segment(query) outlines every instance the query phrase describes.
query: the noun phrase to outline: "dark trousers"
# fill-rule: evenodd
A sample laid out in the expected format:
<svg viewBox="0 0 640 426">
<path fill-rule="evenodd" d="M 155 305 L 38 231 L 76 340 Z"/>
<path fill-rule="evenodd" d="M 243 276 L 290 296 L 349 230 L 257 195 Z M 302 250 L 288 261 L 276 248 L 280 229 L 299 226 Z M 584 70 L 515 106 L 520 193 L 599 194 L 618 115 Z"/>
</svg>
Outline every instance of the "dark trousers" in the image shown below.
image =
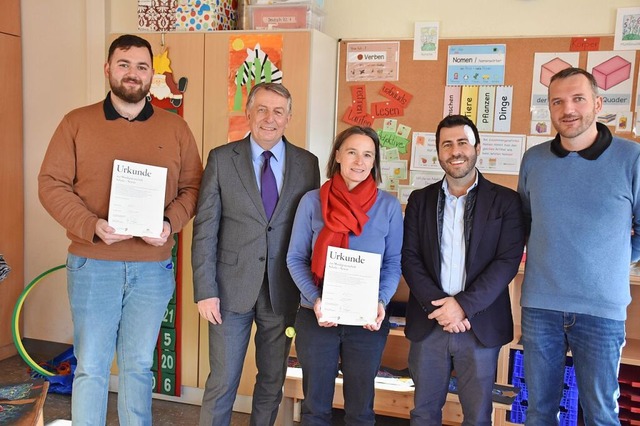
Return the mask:
<svg viewBox="0 0 640 426">
<path fill-rule="evenodd" d="M 221 301 L 222 324 L 216 325 L 209 324 L 209 350 L 210 372 L 205 387 L 200 418 L 200 426 L 223 426 L 231 424 L 231 412 L 238 388 L 252 328 L 252 323 L 256 324 L 255 344 L 257 373 L 252 402 L 251 426 L 273 425 L 275 420 L 282 397 L 282 387 L 286 376 L 287 362 L 291 341 L 285 334 L 285 329 L 293 323 L 295 314 L 279 315 L 274 313 L 271 305 L 266 278 L 254 307 L 248 313 L 237 313 L 224 310 L 224 301 Z"/>
<path fill-rule="evenodd" d="M 456 370 L 459 397 L 464 417 L 462 426 L 491 426 L 492 393 L 500 347 L 485 347 L 477 339 L 472 331 L 461 333 L 447 333 L 438 325 L 420 342 L 411 342 L 409 357 L 409 366 L 415 386 L 414 398 L 415 406 L 411 413 L 411 425 L 422 426 L 440 426 L 442 422 L 442 409 L 445 404 L 452 367 Z"/>
<path fill-rule="evenodd" d="M 296 350 L 303 373 L 303 382 L 304 400 L 302 404 L 302 422 L 303 426 L 331 425 L 332 404 L 334 393 L 335 379 L 338 374 L 339 361 L 343 379 L 343 389 L 345 404 L 345 420 L 348 425 L 372 425 L 376 422 L 373 409 L 375 378 L 377 374 L 389 330 L 389 324 L 386 319 L 378 332 L 369 331 L 359 326 L 319 327 L 313 310 L 306 308 L 300 308 L 296 320 Z"/>
</svg>

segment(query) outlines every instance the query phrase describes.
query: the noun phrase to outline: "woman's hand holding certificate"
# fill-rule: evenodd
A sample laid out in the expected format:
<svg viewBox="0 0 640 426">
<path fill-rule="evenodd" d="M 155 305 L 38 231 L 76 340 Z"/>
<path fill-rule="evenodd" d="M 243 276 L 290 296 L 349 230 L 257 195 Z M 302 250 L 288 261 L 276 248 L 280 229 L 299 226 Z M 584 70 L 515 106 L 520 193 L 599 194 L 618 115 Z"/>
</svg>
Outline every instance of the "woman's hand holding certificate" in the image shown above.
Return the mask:
<svg viewBox="0 0 640 426">
<path fill-rule="evenodd" d="M 318 322 L 346 325 L 370 325 L 377 324 L 379 316 L 378 303 L 381 258 L 380 254 L 340 248 L 328 246 L 323 286 L 321 311 L 322 315 Z"/>
</svg>

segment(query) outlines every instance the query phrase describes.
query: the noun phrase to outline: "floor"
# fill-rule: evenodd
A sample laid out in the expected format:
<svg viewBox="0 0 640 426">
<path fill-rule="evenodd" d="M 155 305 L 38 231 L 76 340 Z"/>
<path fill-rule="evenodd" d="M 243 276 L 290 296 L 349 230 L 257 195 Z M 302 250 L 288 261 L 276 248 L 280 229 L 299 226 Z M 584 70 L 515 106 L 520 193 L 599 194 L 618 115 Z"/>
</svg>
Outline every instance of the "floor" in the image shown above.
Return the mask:
<svg viewBox="0 0 640 426">
<path fill-rule="evenodd" d="M 154 399 L 152 405 L 154 425 L 166 426 L 198 425 L 200 406 L 158 400 Z M 0 361 L 0 383 L 18 383 L 30 380 L 27 364 L 17 355 Z M 71 418 L 70 396 L 50 393 L 45 401 L 44 412 L 44 421 L 45 425 L 59 419 L 67 420 Z M 28 354 L 37 362 L 45 361 L 52 358 L 65 350 L 67 346 L 49 343 L 43 346 L 42 342 L 25 340 L 24 344 Z M 107 426 L 115 426 L 119 424 L 116 410 L 117 394 L 109 392 L 109 400 L 107 416 Z M 379 416 L 376 420 L 376 426 L 406 426 L 410 424 L 408 420 Z M 249 425 L 249 414 L 233 412 L 231 426 L 244 426 Z M 333 425 L 345 425 L 342 410 L 334 410 L 334 418 Z"/>
</svg>

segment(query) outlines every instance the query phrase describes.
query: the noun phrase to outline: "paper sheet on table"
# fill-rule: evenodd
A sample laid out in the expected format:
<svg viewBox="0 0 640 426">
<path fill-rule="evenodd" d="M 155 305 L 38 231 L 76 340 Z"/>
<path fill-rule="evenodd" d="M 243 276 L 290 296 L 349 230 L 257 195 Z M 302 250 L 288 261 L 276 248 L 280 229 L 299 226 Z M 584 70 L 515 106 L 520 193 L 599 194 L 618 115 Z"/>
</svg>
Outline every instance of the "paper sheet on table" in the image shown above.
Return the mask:
<svg viewBox="0 0 640 426">
<path fill-rule="evenodd" d="M 322 320 L 345 325 L 361 325 L 374 323 L 377 316 L 378 297 L 380 276 L 381 256 L 380 254 L 340 248 L 328 246 L 322 296 Z"/>
<path fill-rule="evenodd" d="M 163 225 L 165 193 L 167 168 L 125 161 L 115 160 L 112 175 L 108 222 L 111 227 L 115 228 L 117 234 L 139 236 L 159 237 L 162 231 Z"/>
</svg>

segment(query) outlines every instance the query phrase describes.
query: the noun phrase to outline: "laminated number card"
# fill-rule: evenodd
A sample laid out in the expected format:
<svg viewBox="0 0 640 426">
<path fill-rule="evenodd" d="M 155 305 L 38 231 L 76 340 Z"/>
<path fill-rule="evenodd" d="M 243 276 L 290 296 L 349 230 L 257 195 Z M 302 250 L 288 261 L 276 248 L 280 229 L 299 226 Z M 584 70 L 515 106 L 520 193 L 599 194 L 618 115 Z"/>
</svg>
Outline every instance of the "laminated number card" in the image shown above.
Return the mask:
<svg viewBox="0 0 640 426">
<path fill-rule="evenodd" d="M 139 236 L 159 237 L 163 228 L 164 206 L 167 169 L 162 167 L 123 161 L 115 159 L 113 167 L 109 207 L 108 221 L 110 226 L 116 229 L 116 234 Z"/>
<path fill-rule="evenodd" d="M 345 325 L 363 325 L 375 322 L 377 315 L 378 297 L 380 274 L 381 254 L 331 247 L 328 248 L 322 296 L 322 320 Z"/>
</svg>

